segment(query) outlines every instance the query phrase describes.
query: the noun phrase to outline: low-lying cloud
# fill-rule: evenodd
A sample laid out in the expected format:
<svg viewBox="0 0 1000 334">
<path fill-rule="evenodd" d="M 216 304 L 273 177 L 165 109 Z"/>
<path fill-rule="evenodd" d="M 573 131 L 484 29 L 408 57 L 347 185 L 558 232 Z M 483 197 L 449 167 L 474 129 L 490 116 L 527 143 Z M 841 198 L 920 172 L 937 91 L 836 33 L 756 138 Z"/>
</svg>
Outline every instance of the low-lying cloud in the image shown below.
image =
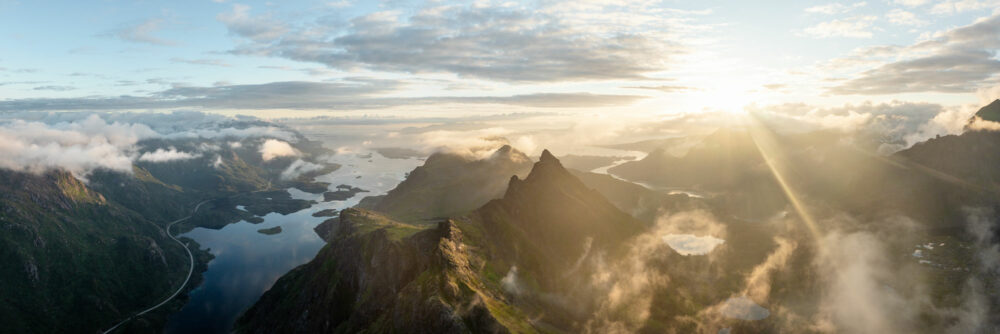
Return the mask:
<svg viewBox="0 0 1000 334">
<path fill-rule="evenodd" d="M 299 178 L 301 175 L 323 169 L 323 165 L 316 164 L 299 159 L 294 160 L 285 170 L 281 172 L 280 177 L 283 180 L 293 180 Z"/>
<path fill-rule="evenodd" d="M 230 138 L 239 140 L 251 137 L 279 138 L 287 140 L 298 140 L 293 132 L 255 119 L 237 118 L 188 112 L 167 114 L 111 113 L 41 113 L 18 112 L 0 114 L 0 167 L 17 171 L 40 173 L 54 169 L 65 170 L 82 179 L 98 168 L 131 174 L 133 162 L 157 163 L 198 158 L 208 151 L 217 150 L 215 146 L 201 144 L 199 152 L 178 150 L 174 147 L 141 150 L 145 140 L 210 139 Z"/>
<path fill-rule="evenodd" d="M 300 153 L 287 142 L 274 139 L 268 139 L 261 144 L 259 151 L 261 153 L 263 161 L 268 161 L 280 157 L 298 156 Z"/>
<path fill-rule="evenodd" d="M 202 156 L 200 154 L 189 152 L 180 151 L 173 147 L 167 149 L 159 148 L 151 152 L 146 152 L 139 156 L 138 160 L 146 162 L 166 162 L 180 160 L 186 160 L 196 158 Z"/>
</svg>

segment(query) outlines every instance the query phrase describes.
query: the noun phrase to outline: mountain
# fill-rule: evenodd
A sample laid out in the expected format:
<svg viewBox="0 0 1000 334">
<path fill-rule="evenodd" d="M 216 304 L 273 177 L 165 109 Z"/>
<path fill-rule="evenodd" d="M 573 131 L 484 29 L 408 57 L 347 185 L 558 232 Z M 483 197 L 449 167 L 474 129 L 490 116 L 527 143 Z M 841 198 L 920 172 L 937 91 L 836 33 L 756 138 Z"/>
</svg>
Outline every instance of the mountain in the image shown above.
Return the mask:
<svg viewBox="0 0 1000 334">
<path fill-rule="evenodd" d="M 938 172 L 943 176 L 952 177 L 979 186 L 996 189 L 1000 184 L 1000 164 L 1000 131 L 983 129 L 968 129 L 964 133 L 957 135 L 940 136 L 915 145 L 895 155 Z M 1000 100 L 997 100 L 982 108 L 968 121 L 971 125 L 977 118 L 988 121 L 1000 121 Z"/>
<path fill-rule="evenodd" d="M 217 228 L 242 220 L 252 221 L 270 212 L 290 213 L 311 205 L 310 201 L 292 199 L 284 188 L 292 186 L 325 190 L 327 185 L 311 182 L 314 176 L 339 167 L 321 162 L 317 157 L 331 152 L 304 138 L 288 143 L 283 156 L 266 159 L 262 156 L 264 143 L 275 138 L 196 138 L 151 139 L 139 141 L 135 148 L 140 156 L 160 152 L 182 152 L 180 159 L 135 159 L 130 173 L 101 169 L 82 176 L 59 169 L 35 172 L 0 169 L 0 231 L 0 258 L 6 265 L 0 272 L 0 333 L 61 332 L 92 332 L 105 329 L 170 296 L 184 281 L 190 266 L 187 252 L 163 232 L 168 223 L 191 214 L 196 204 L 208 200 L 191 218 L 171 228 L 174 235 L 197 226 Z M 125 324 L 122 331 L 160 331 L 169 313 L 183 305 L 184 293 L 163 307 Z M 195 255 L 195 273 L 185 290 L 196 286 L 210 256 L 191 240 L 184 240 Z M 236 209 L 237 204 L 245 206 L 247 211 Z"/>
<path fill-rule="evenodd" d="M 531 167 L 531 160 L 524 154 L 508 145 L 504 145 L 487 157 L 479 159 L 459 154 L 439 152 L 430 156 L 422 166 L 416 168 L 407 175 L 406 179 L 385 195 L 364 198 L 357 207 L 385 213 L 395 219 L 407 222 L 433 220 L 461 215 L 473 210 L 490 200 L 501 196 L 506 188 L 509 175 L 524 175 Z"/>
<path fill-rule="evenodd" d="M 140 215 L 109 200 L 66 172 L 52 171 L 38 175 L 0 169 L 0 231 L 0 260 L 5 264 L 0 270 L 0 302 L 0 332 L 70 332 L 93 331 L 125 318 L 131 313 L 171 294 L 184 279 L 188 268 L 188 259 L 185 251 L 163 233 L 161 229 Z"/>
<path fill-rule="evenodd" d="M 619 209 L 629 214 L 639 220 L 651 225 L 655 222 L 656 218 L 665 212 L 675 212 L 702 209 L 711 209 L 707 200 L 689 194 L 679 193 L 666 193 L 650 189 L 637 184 L 621 180 L 609 175 L 569 169 L 570 173 L 586 185 L 600 193 Z"/>
<path fill-rule="evenodd" d="M 644 224 L 626 214 L 570 174 L 547 150 L 524 180 L 512 175 L 502 198 L 495 199 L 463 217 L 441 220 L 435 224 L 414 225 L 398 222 L 384 215 L 360 209 L 346 209 L 327 237 L 329 244 L 310 262 L 285 275 L 237 322 L 237 332 L 253 333 L 308 332 L 416 332 L 439 333 L 484 332 L 493 333 L 547 331 L 552 326 L 569 329 L 576 325 L 559 316 L 528 317 L 548 301 L 540 300 L 520 300 L 522 295 L 511 291 L 512 274 L 524 280 L 523 289 L 535 292 L 570 293 L 559 278 L 580 269 L 575 264 L 593 253 L 620 254 L 625 241 L 644 231 Z"/>
<path fill-rule="evenodd" d="M 1000 137 L 990 131 L 968 131 L 964 134 L 934 138 L 889 156 L 880 155 L 840 133 L 821 131 L 798 133 L 773 133 L 774 141 L 768 146 L 758 148 L 754 137 L 747 131 L 736 129 L 720 129 L 691 148 L 684 156 L 674 156 L 661 150 L 650 153 L 646 158 L 611 168 L 609 172 L 624 179 L 645 183 L 662 192 L 691 191 L 704 195 L 706 200 L 718 213 L 753 220 L 761 220 L 790 209 L 789 190 L 816 210 L 828 214 L 843 212 L 867 219 L 876 220 L 895 215 L 903 215 L 916 220 L 924 227 L 939 229 L 962 228 L 965 206 L 993 206 L 995 201 L 984 195 L 994 188 L 1000 174 L 995 167 L 1000 161 L 995 153 Z M 771 155 L 771 164 L 765 163 L 763 149 Z M 787 191 L 775 178 L 780 174 L 787 186 Z"/>
<path fill-rule="evenodd" d="M 483 229 L 482 234 L 491 248 L 490 253 L 494 258 L 519 264 L 523 272 L 536 273 L 541 277 L 560 277 L 584 252 L 585 244 L 602 249 L 612 249 L 625 239 L 642 231 L 645 225 L 620 210 L 596 191 L 586 186 L 564 168 L 546 149 L 524 181 L 515 176 L 511 177 L 507 190 L 502 199 L 490 201 L 471 215 L 472 222 Z M 557 289 L 558 281 L 539 281 L 546 288 Z"/>
<path fill-rule="evenodd" d="M 998 99 L 985 106 L 977 111 L 977 112 L 970 121 L 971 122 L 976 118 L 988 121 L 996 122 L 1000 122 L 1000 99 Z"/>
</svg>

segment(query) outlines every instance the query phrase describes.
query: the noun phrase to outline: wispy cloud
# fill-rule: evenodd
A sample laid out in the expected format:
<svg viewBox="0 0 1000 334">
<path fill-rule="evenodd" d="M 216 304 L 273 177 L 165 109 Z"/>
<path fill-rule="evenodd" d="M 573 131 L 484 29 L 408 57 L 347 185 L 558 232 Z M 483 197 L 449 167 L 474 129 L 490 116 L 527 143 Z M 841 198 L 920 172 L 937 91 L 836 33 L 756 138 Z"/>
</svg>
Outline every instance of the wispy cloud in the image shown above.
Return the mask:
<svg viewBox="0 0 1000 334">
<path fill-rule="evenodd" d="M 856 16 L 845 19 L 839 19 L 820 23 L 804 29 L 801 34 L 809 37 L 818 38 L 847 37 L 848 38 L 872 38 L 872 27 L 877 17 L 873 16 Z"/>
<path fill-rule="evenodd" d="M 927 21 L 919 19 L 914 13 L 903 10 L 898 8 L 892 10 L 885 15 L 889 22 L 894 24 L 908 26 L 921 26 L 929 24 Z"/>
<path fill-rule="evenodd" d="M 152 18 L 140 22 L 124 25 L 118 28 L 105 32 L 102 36 L 115 38 L 129 42 L 166 46 L 177 45 L 175 41 L 166 40 L 156 36 L 157 32 L 162 29 L 165 21 L 160 18 Z"/>
<path fill-rule="evenodd" d="M 33 90 L 40 91 L 40 90 L 57 91 L 66 91 L 75 90 L 76 88 L 77 87 L 62 85 L 48 85 L 44 86 L 38 86 L 33 88 Z"/>
<path fill-rule="evenodd" d="M 826 14 L 828 15 L 845 13 L 853 10 L 859 8 L 866 6 L 868 4 L 865 2 L 859 2 L 847 5 L 840 3 L 831 3 L 823 5 L 819 5 L 811 7 L 805 9 L 806 12 L 811 13 Z"/>
<path fill-rule="evenodd" d="M 1000 72 L 1000 61 L 995 58 L 996 51 L 1000 46 L 1000 13 L 967 26 L 957 28 L 941 33 L 934 38 L 922 41 L 906 47 L 891 47 L 893 60 L 886 62 L 877 62 L 878 66 L 864 71 L 855 77 L 829 89 L 833 94 L 887 94 L 911 92 L 973 92 L 988 79 Z M 868 60 L 884 58 L 885 54 L 861 55 L 859 59 Z"/>
<path fill-rule="evenodd" d="M 930 11 L 935 14 L 953 14 L 971 11 L 987 9 L 993 9 L 1000 8 L 1000 1 L 994 0 L 945 0 L 934 5 Z"/>
<path fill-rule="evenodd" d="M 307 23 L 292 28 L 268 15 L 252 16 L 247 6 L 234 6 L 231 12 L 220 15 L 219 20 L 228 26 L 230 34 L 241 37 L 245 43 L 231 52 L 235 54 L 270 56 L 323 64 L 338 69 L 364 68 L 381 71 L 411 73 L 441 72 L 462 76 L 504 81 L 549 81 L 642 78 L 647 74 L 668 68 L 668 58 L 682 51 L 678 42 L 657 34 L 633 32 L 625 28 L 607 31 L 610 26 L 584 25 L 558 12 L 515 6 L 467 6 L 460 5 L 426 8 L 408 16 L 394 11 L 377 12 L 349 19 L 343 27 L 333 28 L 324 22 Z"/>
<path fill-rule="evenodd" d="M 512 105 L 547 108 L 575 108 L 626 105 L 646 97 L 639 95 L 619 95 L 580 93 L 538 93 L 498 96 L 445 96 L 401 97 L 379 96 L 396 90 L 402 83 L 394 81 L 357 78 L 356 79 L 336 82 L 277 82 L 262 84 L 203 86 L 178 86 L 145 96 L 90 97 L 74 98 L 38 98 L 16 99 L 0 101 L 0 110 L 101 110 L 158 109 L 189 107 L 220 108 L 234 108 L 256 110 L 279 109 L 315 109 L 338 110 L 376 109 L 407 105 L 464 104 L 489 104 Z"/>
<path fill-rule="evenodd" d="M 697 90 L 697 88 L 687 86 L 671 85 L 660 85 L 656 86 L 630 86 L 625 88 L 639 89 L 660 91 L 666 93 L 685 92 L 690 91 Z"/>
<path fill-rule="evenodd" d="M 171 62 L 178 63 L 182 63 L 196 65 L 219 66 L 223 67 L 227 67 L 231 66 L 231 65 L 219 59 L 190 59 L 174 57 L 175 58 L 171 58 Z"/>
</svg>

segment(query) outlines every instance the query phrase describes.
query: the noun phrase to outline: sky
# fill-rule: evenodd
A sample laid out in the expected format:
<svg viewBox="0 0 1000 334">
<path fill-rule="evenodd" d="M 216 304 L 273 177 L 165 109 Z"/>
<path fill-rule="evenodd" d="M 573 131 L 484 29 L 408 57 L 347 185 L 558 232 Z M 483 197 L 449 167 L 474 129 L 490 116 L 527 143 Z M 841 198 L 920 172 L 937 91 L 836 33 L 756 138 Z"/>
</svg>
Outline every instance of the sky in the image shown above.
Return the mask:
<svg viewBox="0 0 1000 334">
<path fill-rule="evenodd" d="M 0 0 L 0 111 L 160 111 L 183 110 L 250 114 L 266 118 L 375 115 L 402 117 L 457 117 L 525 112 L 546 112 L 642 116 L 717 111 L 730 112 L 795 105 L 806 111 L 861 108 L 889 104 L 980 105 L 1000 95 L 1000 0 L 791 1 L 762 3 L 742 1 L 580 1 L 476 2 L 334 1 L 30 1 Z"/>
</svg>

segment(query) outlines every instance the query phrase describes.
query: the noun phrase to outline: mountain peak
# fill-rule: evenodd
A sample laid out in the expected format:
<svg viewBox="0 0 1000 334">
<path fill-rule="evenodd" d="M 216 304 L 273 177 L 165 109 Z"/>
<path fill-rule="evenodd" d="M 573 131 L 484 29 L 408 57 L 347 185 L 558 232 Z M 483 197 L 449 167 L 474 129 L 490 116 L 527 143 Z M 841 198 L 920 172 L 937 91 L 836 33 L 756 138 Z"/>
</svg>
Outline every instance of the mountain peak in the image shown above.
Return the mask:
<svg viewBox="0 0 1000 334">
<path fill-rule="evenodd" d="M 509 145 L 504 145 L 498 149 L 491 155 L 490 160 L 497 161 L 497 160 L 508 161 L 516 163 L 527 163 L 531 160 L 522 152 L 516 149 Z"/>
<path fill-rule="evenodd" d="M 998 99 L 985 106 L 976 112 L 975 116 L 987 121 L 1000 122 L 1000 99 Z"/>
<path fill-rule="evenodd" d="M 544 149 L 540 157 L 539 162 L 543 162 L 552 161 L 558 162 L 558 160 L 546 149 Z"/>
</svg>

